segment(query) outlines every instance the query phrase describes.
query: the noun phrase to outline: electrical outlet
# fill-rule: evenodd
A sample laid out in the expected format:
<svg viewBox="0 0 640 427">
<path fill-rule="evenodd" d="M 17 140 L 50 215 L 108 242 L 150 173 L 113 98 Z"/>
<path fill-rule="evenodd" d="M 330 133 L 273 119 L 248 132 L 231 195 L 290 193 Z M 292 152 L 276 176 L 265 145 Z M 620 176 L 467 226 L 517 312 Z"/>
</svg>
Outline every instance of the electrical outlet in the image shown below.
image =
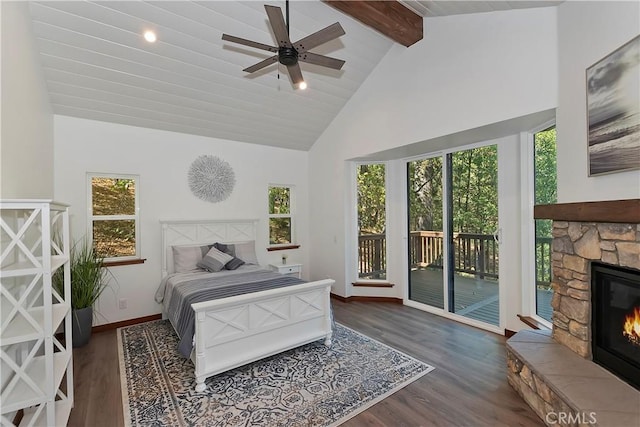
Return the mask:
<svg viewBox="0 0 640 427">
<path fill-rule="evenodd" d="M 126 309 L 127 307 L 127 299 L 120 299 L 119 302 L 119 309 Z"/>
</svg>

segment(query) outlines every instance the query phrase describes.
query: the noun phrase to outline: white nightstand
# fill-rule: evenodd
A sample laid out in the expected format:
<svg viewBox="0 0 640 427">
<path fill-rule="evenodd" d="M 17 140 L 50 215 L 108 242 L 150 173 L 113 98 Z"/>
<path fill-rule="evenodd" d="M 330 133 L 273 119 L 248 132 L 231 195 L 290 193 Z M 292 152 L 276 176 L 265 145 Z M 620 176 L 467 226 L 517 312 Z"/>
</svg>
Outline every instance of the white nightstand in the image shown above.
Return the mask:
<svg viewBox="0 0 640 427">
<path fill-rule="evenodd" d="M 269 266 L 272 270 L 284 275 L 289 275 L 301 279 L 302 264 L 269 264 Z"/>
</svg>

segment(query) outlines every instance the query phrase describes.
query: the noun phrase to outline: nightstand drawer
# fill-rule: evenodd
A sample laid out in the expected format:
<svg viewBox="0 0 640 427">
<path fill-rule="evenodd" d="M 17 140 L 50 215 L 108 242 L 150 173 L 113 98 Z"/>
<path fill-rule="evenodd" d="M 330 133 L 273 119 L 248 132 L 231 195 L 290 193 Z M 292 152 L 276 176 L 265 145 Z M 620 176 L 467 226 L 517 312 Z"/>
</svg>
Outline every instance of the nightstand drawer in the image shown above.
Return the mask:
<svg viewBox="0 0 640 427">
<path fill-rule="evenodd" d="M 275 271 L 281 274 L 285 275 L 289 275 L 294 277 L 301 278 L 302 264 L 270 264 L 270 268 Z"/>
</svg>

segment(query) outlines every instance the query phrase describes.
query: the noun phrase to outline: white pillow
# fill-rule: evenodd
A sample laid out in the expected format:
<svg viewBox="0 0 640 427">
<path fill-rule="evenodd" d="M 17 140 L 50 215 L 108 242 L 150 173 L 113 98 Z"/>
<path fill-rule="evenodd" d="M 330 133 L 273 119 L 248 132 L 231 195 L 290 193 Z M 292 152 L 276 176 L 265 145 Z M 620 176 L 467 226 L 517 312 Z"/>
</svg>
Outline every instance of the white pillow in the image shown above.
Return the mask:
<svg viewBox="0 0 640 427">
<path fill-rule="evenodd" d="M 246 241 L 248 242 L 236 243 L 233 244 L 235 256 L 236 257 L 242 260 L 247 264 L 253 264 L 258 265 L 258 262 L 255 251 L 255 241 Z"/>
<path fill-rule="evenodd" d="M 222 270 L 228 262 L 235 258 L 230 255 L 220 251 L 216 248 L 212 247 L 200 262 L 196 263 L 198 267 L 210 272 L 217 272 Z"/>
<path fill-rule="evenodd" d="M 202 270 L 196 265 L 202 260 L 204 255 L 208 252 L 210 246 L 194 246 L 190 245 L 188 246 L 172 246 L 174 266 L 174 272 L 179 273 L 196 272 Z"/>
</svg>

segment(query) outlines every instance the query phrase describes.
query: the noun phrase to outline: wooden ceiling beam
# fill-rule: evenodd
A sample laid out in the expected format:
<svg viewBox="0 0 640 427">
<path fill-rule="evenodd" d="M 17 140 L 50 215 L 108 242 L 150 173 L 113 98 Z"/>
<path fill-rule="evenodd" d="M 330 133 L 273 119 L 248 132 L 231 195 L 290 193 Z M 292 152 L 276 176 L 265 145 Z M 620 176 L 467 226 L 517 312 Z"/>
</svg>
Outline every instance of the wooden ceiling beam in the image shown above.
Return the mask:
<svg viewBox="0 0 640 427">
<path fill-rule="evenodd" d="M 374 1 L 352 0 L 343 1 L 333 0 L 322 0 L 328 4 L 397 42 L 407 47 L 410 46 L 423 38 L 423 18 L 412 11 L 397 1 Z"/>
</svg>

